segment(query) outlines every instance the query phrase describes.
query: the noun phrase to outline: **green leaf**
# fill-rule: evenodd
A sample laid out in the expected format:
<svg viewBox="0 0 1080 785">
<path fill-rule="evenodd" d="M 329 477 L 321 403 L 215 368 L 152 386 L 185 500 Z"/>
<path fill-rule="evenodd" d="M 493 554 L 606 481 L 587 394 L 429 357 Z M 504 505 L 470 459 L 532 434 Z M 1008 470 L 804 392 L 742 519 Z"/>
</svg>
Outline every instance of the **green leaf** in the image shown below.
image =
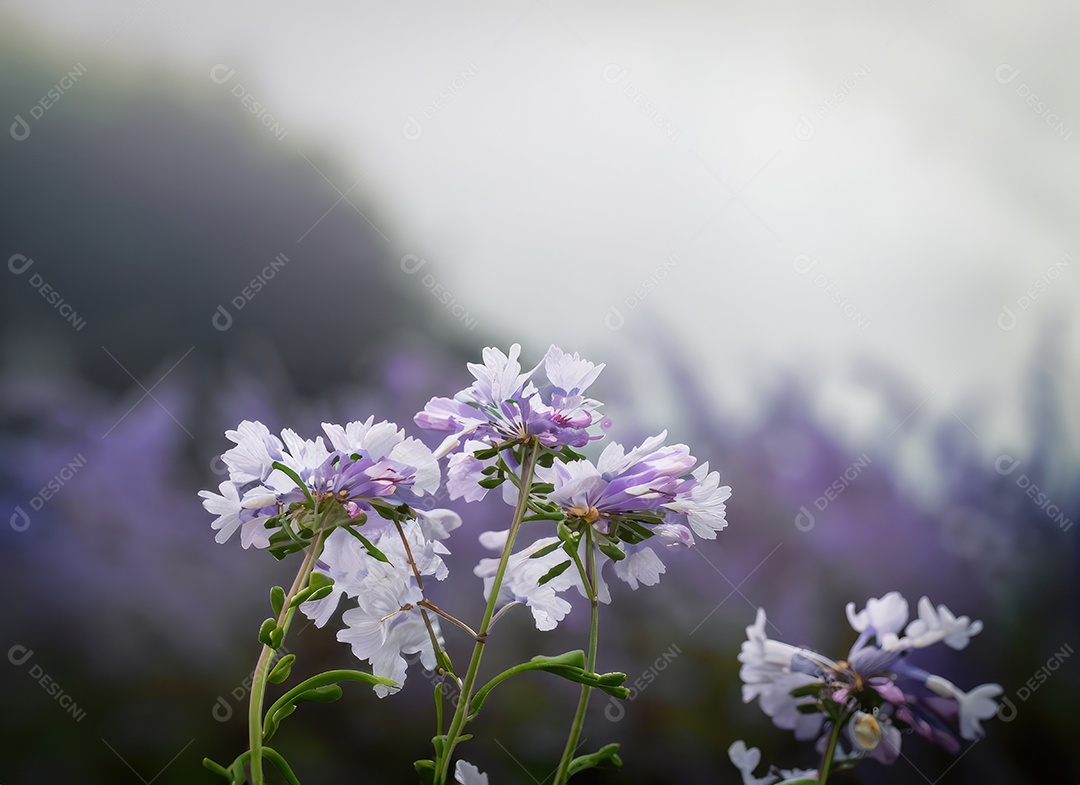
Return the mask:
<svg viewBox="0 0 1080 785">
<path fill-rule="evenodd" d="M 271 606 L 275 616 L 276 617 L 280 616 L 281 611 L 284 604 L 285 596 L 285 592 L 283 588 L 279 586 L 273 586 L 270 591 L 270 598 Z"/>
<path fill-rule="evenodd" d="M 283 463 L 276 461 L 272 463 L 272 467 L 281 471 L 291 478 L 294 482 L 304 493 L 307 499 L 314 507 L 315 503 L 307 486 L 294 471 Z"/>
<path fill-rule="evenodd" d="M 814 682 L 791 690 L 789 694 L 793 697 L 816 696 L 820 690 L 824 686 L 824 682 Z"/>
<path fill-rule="evenodd" d="M 558 541 L 543 547 L 530 555 L 530 559 L 540 558 L 553 552 L 562 546 L 561 542 Z"/>
<path fill-rule="evenodd" d="M 319 589 L 325 586 L 334 586 L 334 580 L 330 577 L 318 571 L 313 571 L 311 574 L 308 582 L 308 586 L 315 589 Z"/>
<path fill-rule="evenodd" d="M 605 746 L 596 752 L 574 758 L 571 762 L 568 769 L 568 778 L 584 770 L 606 764 L 610 764 L 615 767 L 622 767 L 622 761 L 618 754 L 619 744 L 613 743 Z"/>
<path fill-rule="evenodd" d="M 531 671 L 546 671 L 575 682 L 600 689 L 613 697 L 624 699 L 629 696 L 629 690 L 621 685 L 627 677 L 622 673 L 595 674 L 585 670 L 586 662 L 584 652 L 579 649 L 553 657 L 540 656 L 509 669 L 498 675 L 477 691 L 470 705 L 468 720 L 472 719 L 481 709 L 488 695 L 498 684 L 515 675 Z"/>
<path fill-rule="evenodd" d="M 546 495 L 554 492 L 554 485 L 550 483 L 533 483 L 531 486 L 530 491 L 535 494 Z"/>
<path fill-rule="evenodd" d="M 306 701 L 325 702 L 336 700 L 343 693 L 337 683 L 347 681 L 356 681 L 370 685 L 397 686 L 393 680 L 359 671 L 347 670 L 332 670 L 314 676 L 293 687 L 280 698 L 268 709 L 264 718 L 264 741 L 269 741 L 276 731 L 281 721 L 295 710 L 297 703 Z"/>
<path fill-rule="evenodd" d="M 537 585 L 541 586 L 563 573 L 570 567 L 572 563 L 569 559 L 553 567 L 540 578 Z"/>
<path fill-rule="evenodd" d="M 330 595 L 333 591 L 333 586 L 324 586 L 316 590 L 315 589 L 306 601 L 313 602 L 322 599 Z"/>
<path fill-rule="evenodd" d="M 270 647 L 274 649 L 278 649 L 283 641 L 284 633 L 284 628 L 276 627 L 269 633 L 270 641 Z"/>
<path fill-rule="evenodd" d="M 489 448 L 476 451 L 473 454 L 476 459 L 481 461 L 488 460 L 497 456 L 499 452 L 499 450 L 495 448 Z"/>
<path fill-rule="evenodd" d="M 414 762 L 414 768 L 419 776 L 422 785 L 433 785 L 435 778 L 435 765 L 434 761 L 426 760 L 419 760 Z"/>
<path fill-rule="evenodd" d="M 282 683 L 287 680 L 291 672 L 292 666 L 296 658 L 296 654 L 289 654 L 282 657 L 275 665 L 268 675 L 268 679 L 271 683 L 278 684 Z"/>
<path fill-rule="evenodd" d="M 597 542 L 597 546 L 601 552 L 608 556 L 613 561 L 617 562 L 625 558 L 626 554 L 617 546 L 611 543 L 607 543 Z"/>
<path fill-rule="evenodd" d="M 202 762 L 203 766 L 209 770 L 227 779 L 231 779 L 231 776 L 227 769 L 219 764 L 208 758 L 204 758 Z"/>
<path fill-rule="evenodd" d="M 565 463 L 582 460 L 586 459 L 584 455 L 575 451 L 565 444 L 559 454 L 560 459 Z"/>
<path fill-rule="evenodd" d="M 378 561 L 389 564 L 391 563 L 388 558 L 365 537 L 362 535 L 351 526 L 344 526 L 345 530 L 361 541 L 368 553 Z"/>
<path fill-rule="evenodd" d="M 258 637 L 259 641 L 265 645 L 272 646 L 272 635 L 273 631 L 277 630 L 277 624 L 275 618 L 267 618 L 261 626 Z"/>
<path fill-rule="evenodd" d="M 505 477 L 500 477 L 496 478 L 488 478 L 478 481 L 479 486 L 490 490 L 499 487 L 505 481 Z"/>
</svg>

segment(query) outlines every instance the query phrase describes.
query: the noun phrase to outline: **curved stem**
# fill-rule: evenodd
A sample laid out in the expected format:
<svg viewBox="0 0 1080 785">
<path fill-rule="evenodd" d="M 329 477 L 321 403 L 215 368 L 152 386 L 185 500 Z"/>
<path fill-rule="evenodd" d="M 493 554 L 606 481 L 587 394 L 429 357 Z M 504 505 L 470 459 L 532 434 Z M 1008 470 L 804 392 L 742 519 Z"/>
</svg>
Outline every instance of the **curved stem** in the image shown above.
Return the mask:
<svg viewBox="0 0 1080 785">
<path fill-rule="evenodd" d="M 822 763 L 820 767 L 820 775 L 818 781 L 819 785 L 824 785 L 827 781 L 833 759 L 838 741 L 839 734 L 848 715 L 845 712 L 835 723 L 829 741 L 828 745 L 823 756 Z"/>
<path fill-rule="evenodd" d="M 598 643 L 598 594 L 596 586 L 596 564 L 591 525 L 585 528 L 586 562 L 586 570 L 583 577 L 589 597 L 591 614 L 589 647 L 587 652 L 586 671 L 595 672 Z M 578 747 L 580 735 L 582 730 L 592 688 L 583 684 L 579 702 L 554 782 L 557 785 L 563 785 L 569 778 L 569 768 Z"/>
<path fill-rule="evenodd" d="M 264 780 L 262 764 L 264 748 L 263 741 L 262 711 L 269 667 L 275 650 L 264 644 L 257 663 L 253 677 L 249 705 L 249 744 L 252 785 L 263 785 Z M 286 634 L 296 608 L 291 606 L 292 599 L 306 586 L 321 548 L 324 534 L 321 530 L 321 518 L 319 531 L 313 539 L 305 559 L 284 601 L 276 623 Z"/>
<path fill-rule="evenodd" d="M 518 499 L 506 542 L 497 569 L 464 681 L 462 685 L 460 698 L 441 752 L 437 750 L 435 785 L 444 785 L 448 776 L 453 753 L 465 723 L 467 712 L 475 685 L 486 638 L 495 610 L 510 555 L 529 501 L 529 494 L 540 447 L 534 440 L 525 445 L 518 491 Z"/>
</svg>

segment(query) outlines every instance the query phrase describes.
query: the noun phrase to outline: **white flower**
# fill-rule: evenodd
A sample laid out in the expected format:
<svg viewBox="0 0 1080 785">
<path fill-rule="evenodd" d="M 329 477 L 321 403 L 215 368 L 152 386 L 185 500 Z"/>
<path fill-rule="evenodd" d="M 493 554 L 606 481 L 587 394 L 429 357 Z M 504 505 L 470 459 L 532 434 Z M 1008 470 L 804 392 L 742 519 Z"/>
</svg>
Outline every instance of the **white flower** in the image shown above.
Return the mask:
<svg viewBox="0 0 1080 785">
<path fill-rule="evenodd" d="M 759 749 L 755 747 L 747 748 L 743 740 L 737 740 L 728 749 L 728 756 L 734 766 L 741 772 L 744 785 L 772 785 L 779 779 L 774 775 L 769 774 L 761 778 L 756 777 L 753 772 L 761 762 L 761 754 Z"/>
<path fill-rule="evenodd" d="M 222 455 L 222 460 L 230 471 L 230 479 L 241 485 L 251 482 L 264 482 L 272 470 L 272 463 L 281 460 L 283 445 L 279 439 L 270 433 L 266 426 L 259 422 L 243 420 L 236 430 L 228 430 L 225 434 L 228 439 L 236 443 L 235 447 L 231 448 Z"/>
<path fill-rule="evenodd" d="M 331 594 L 320 600 L 304 602 L 299 607 L 304 614 L 313 620 L 317 627 L 323 627 L 334 613 L 343 596 L 355 597 L 362 590 L 364 581 L 374 560 L 356 538 L 342 529 L 336 529 L 327 537 L 316 567 L 317 571 L 334 580 Z"/>
<path fill-rule="evenodd" d="M 999 706 L 993 699 L 1002 694 L 1003 690 L 999 684 L 984 684 L 965 692 L 943 677 L 932 675 L 925 680 L 926 687 L 942 697 L 956 699 L 958 706 L 960 736 L 970 742 L 985 735 L 979 721 L 989 719 L 997 713 Z"/>
<path fill-rule="evenodd" d="M 752 773 L 760 763 L 761 757 L 759 748 L 747 748 L 744 742 L 740 740 L 733 743 L 728 750 L 729 759 L 741 772 L 744 785 L 781 785 L 807 779 L 817 779 L 817 770 L 804 770 L 800 769 L 784 770 L 778 770 L 774 767 L 763 777 L 757 777 Z"/>
<path fill-rule="evenodd" d="M 244 498 L 240 499 L 236 483 L 225 481 L 219 485 L 220 494 L 216 494 L 211 491 L 200 491 L 199 496 L 203 498 L 203 506 L 209 512 L 218 516 L 211 524 L 212 528 L 218 532 L 214 539 L 219 543 L 225 543 L 239 527 L 241 543 L 245 549 L 253 545 L 257 548 L 269 548 L 269 534 L 262 524 L 271 516 L 262 516 L 242 523 L 240 516 L 243 510 L 248 509 L 249 494 L 245 494 Z M 270 504 L 274 503 L 276 499 L 270 498 Z"/>
<path fill-rule="evenodd" d="M 709 462 L 705 462 L 692 472 L 692 477 L 697 481 L 688 493 L 678 495 L 673 502 L 667 503 L 664 507 L 678 513 L 686 514 L 688 524 L 695 534 L 705 539 L 715 539 L 716 533 L 727 526 L 725 501 L 731 496 L 731 486 L 721 486 L 719 472 L 709 473 Z"/>
<path fill-rule="evenodd" d="M 405 431 L 387 420 L 375 424 L 372 416 L 365 421 L 356 421 L 343 426 L 324 422 L 322 426 L 334 449 L 349 454 L 364 453 L 375 463 L 385 459 L 414 467 L 415 471 L 413 490 L 416 494 L 433 493 L 437 490 L 441 479 L 438 463 L 430 449 L 417 439 L 405 436 Z"/>
<path fill-rule="evenodd" d="M 560 548 L 543 557 L 532 559 L 531 555 L 545 546 L 558 542 L 558 538 L 551 537 L 542 539 L 509 557 L 499 597 L 500 604 L 516 601 L 525 603 L 531 610 L 537 629 L 543 631 L 554 629 L 573 607 L 567 601 L 559 596 L 552 580 L 539 587 L 538 582 L 550 569 L 568 558 Z M 499 562 L 498 558 L 482 559 L 474 570 L 474 574 L 484 580 L 484 596 L 489 598 Z M 492 550 L 501 550 L 505 543 L 508 532 L 483 532 L 480 539 L 483 545 Z M 576 570 L 571 566 L 567 571 Z"/>
<path fill-rule="evenodd" d="M 911 646 L 921 648 L 942 641 L 953 649 L 962 650 L 967 646 L 973 636 L 981 632 L 983 626 L 981 621 L 971 621 L 968 616 L 957 617 L 944 605 L 938 605 L 936 612 L 928 597 L 924 596 L 919 600 L 918 607 L 919 617 L 908 625 L 905 636 Z"/>
<path fill-rule="evenodd" d="M 215 542 L 222 543 L 228 540 L 241 524 L 239 516 L 242 508 L 236 486 L 233 482 L 225 481 L 219 485 L 220 495 L 206 490 L 200 491 L 198 495 L 204 499 L 203 506 L 210 513 L 218 516 L 210 526 L 219 533 L 215 536 Z"/>
<path fill-rule="evenodd" d="M 397 687 L 377 685 L 373 688 L 380 698 L 398 692 L 405 681 L 407 663 L 403 655 L 420 653 L 423 666 L 429 670 L 434 670 L 436 661 L 430 638 L 420 613 L 414 604 L 422 600 L 422 592 L 393 566 L 377 562 L 371 569 L 363 590 L 358 597 L 359 607 L 346 611 L 341 618 L 346 626 L 336 634 L 339 641 L 350 644 L 353 653 L 358 659 L 370 661 L 373 674 L 395 680 Z M 413 605 L 412 609 L 402 610 L 405 605 Z M 437 629 L 437 619 L 432 619 L 433 626 Z"/>
<path fill-rule="evenodd" d="M 455 780 L 462 785 L 488 785 L 488 778 L 486 774 L 479 771 L 476 766 L 463 760 L 458 760 L 455 769 Z"/>
<path fill-rule="evenodd" d="M 870 630 L 875 634 L 882 648 L 886 651 L 892 651 L 900 645 L 898 634 L 903 628 L 908 618 L 908 603 L 899 592 L 893 591 L 880 598 L 872 598 L 868 600 L 866 608 L 856 614 L 854 602 L 849 602 L 846 607 L 847 617 L 853 629 L 861 633 Z"/>
</svg>

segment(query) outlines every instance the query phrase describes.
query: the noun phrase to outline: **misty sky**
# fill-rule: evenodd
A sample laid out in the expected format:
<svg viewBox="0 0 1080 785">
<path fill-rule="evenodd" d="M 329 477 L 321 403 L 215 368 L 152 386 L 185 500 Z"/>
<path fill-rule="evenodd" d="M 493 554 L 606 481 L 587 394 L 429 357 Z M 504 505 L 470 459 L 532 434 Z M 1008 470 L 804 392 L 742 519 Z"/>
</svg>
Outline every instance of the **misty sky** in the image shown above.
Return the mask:
<svg viewBox="0 0 1080 785">
<path fill-rule="evenodd" d="M 887 434 L 898 422 L 880 422 L 881 406 L 847 382 L 854 358 L 870 357 L 904 378 L 928 415 L 961 416 L 988 456 L 1024 443 L 1017 392 L 1039 329 L 1049 315 L 1061 315 L 1068 362 L 1058 370 L 1073 401 L 1080 390 L 1080 336 L 1073 312 L 1080 296 L 1077 176 L 1080 171 L 1080 64 L 1074 43 L 1080 9 L 1063 3 L 1028 5 L 943 2 L 851 4 L 633 3 L 392 4 L 120 1 L 84 3 L 9 0 L 0 11 L 0 21 L 53 42 L 51 57 L 101 73 L 164 74 L 219 110 L 247 114 L 254 130 L 275 137 L 284 155 L 307 157 L 328 179 L 325 209 L 349 209 L 344 191 L 387 243 L 390 258 L 425 259 L 402 264 L 405 284 L 433 290 L 432 307 L 449 306 L 462 333 L 528 342 L 537 358 L 549 342 L 630 360 L 644 335 L 661 327 L 677 337 L 737 412 L 783 368 L 810 368 L 821 381 L 821 410 L 846 429 L 874 428 Z M 988 419 L 972 424 L 966 413 L 976 404 Z M 1080 432 L 1080 417 L 1072 406 L 1071 433 Z"/>
</svg>

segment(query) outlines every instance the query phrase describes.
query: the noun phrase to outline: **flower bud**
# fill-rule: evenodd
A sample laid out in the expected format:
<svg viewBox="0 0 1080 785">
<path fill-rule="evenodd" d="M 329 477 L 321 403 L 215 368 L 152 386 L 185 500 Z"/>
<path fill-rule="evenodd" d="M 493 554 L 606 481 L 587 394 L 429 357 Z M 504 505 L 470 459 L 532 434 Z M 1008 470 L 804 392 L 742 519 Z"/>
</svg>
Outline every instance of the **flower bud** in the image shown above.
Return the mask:
<svg viewBox="0 0 1080 785">
<path fill-rule="evenodd" d="M 883 736 L 880 725 L 874 716 L 858 711 L 852 725 L 852 735 L 856 743 L 864 750 L 869 751 L 877 748 Z"/>
</svg>

